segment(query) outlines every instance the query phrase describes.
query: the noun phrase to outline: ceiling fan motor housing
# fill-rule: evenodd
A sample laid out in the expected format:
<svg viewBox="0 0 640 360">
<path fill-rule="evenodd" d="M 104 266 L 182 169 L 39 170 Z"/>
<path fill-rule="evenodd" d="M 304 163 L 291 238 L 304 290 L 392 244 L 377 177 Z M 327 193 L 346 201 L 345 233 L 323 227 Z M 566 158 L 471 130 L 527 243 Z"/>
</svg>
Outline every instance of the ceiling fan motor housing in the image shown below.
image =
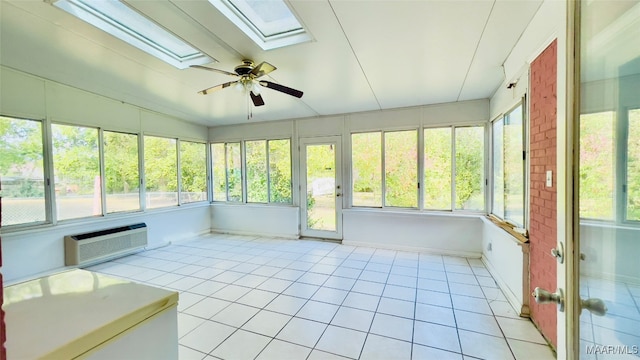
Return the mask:
<svg viewBox="0 0 640 360">
<path fill-rule="evenodd" d="M 234 68 L 235 72 L 240 76 L 249 74 L 254 68 L 254 62 L 251 60 L 244 59 L 246 60 L 242 60 L 243 64 L 239 65 Z"/>
</svg>

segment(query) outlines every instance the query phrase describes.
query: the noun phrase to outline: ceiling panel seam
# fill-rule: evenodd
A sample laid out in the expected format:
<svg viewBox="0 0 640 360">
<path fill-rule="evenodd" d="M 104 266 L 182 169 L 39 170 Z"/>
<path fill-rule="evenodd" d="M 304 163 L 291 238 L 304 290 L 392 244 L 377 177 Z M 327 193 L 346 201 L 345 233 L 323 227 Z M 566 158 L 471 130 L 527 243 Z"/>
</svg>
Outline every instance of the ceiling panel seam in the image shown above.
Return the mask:
<svg viewBox="0 0 640 360">
<path fill-rule="evenodd" d="M 332 11 L 336 20 L 339 25 L 342 32 L 348 44 L 350 49 L 354 56 L 371 91 L 378 106 L 378 109 L 383 109 L 375 93 L 364 69 L 355 51 L 351 42 L 348 37 L 344 28 L 335 10 L 332 5 L 330 0 L 327 0 L 328 4 Z"/>
<path fill-rule="evenodd" d="M 463 90 L 467 81 L 471 68 L 474 62 L 479 48 L 482 41 L 483 37 L 492 15 L 496 2 L 495 0 L 494 1 L 487 17 L 483 28 L 472 57 L 468 67 L 461 87 L 460 88 L 459 93 L 456 100 L 459 101 Z"/>
</svg>

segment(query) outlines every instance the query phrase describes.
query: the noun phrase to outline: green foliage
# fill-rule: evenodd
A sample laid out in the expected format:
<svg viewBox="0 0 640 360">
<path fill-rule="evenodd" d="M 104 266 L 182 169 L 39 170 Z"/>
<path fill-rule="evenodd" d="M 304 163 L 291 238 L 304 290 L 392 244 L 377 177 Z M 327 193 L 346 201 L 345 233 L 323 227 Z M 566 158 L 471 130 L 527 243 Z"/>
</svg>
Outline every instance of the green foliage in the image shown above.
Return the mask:
<svg viewBox="0 0 640 360">
<path fill-rule="evenodd" d="M 4 196 L 18 198 L 39 197 L 44 197 L 43 170 L 43 155 L 41 122 L 0 117 L 0 176 L 3 180 Z"/>
<path fill-rule="evenodd" d="M 399 207 L 418 207 L 417 194 L 417 133 L 415 130 L 407 131 L 389 132 L 385 133 L 385 205 Z"/>
<path fill-rule="evenodd" d="M 206 178 L 206 144 L 185 141 L 181 141 L 180 146 L 181 176 L 181 191 L 184 193 L 194 193 L 198 194 L 202 193 L 206 193 L 207 189 Z M 184 199 L 187 200 L 199 200 L 199 198 L 193 199 Z"/>
<path fill-rule="evenodd" d="M 463 209 L 480 210 L 484 208 L 484 141 L 484 129 L 481 127 L 466 127 L 462 128 L 456 128 L 456 164 L 455 184 L 456 186 L 456 209 Z"/>
<path fill-rule="evenodd" d="M 106 191 L 109 194 L 137 192 L 139 188 L 138 161 L 138 142 L 137 135 L 105 131 L 103 134 L 104 144 L 105 178 Z"/>
<path fill-rule="evenodd" d="M 70 192 L 80 194 L 93 194 L 94 190 L 95 181 L 100 175 L 100 168 L 98 146 L 98 130 L 93 128 L 52 124 L 52 133 L 54 171 L 56 178 L 56 189 L 60 191 Z"/>
<path fill-rule="evenodd" d="M 580 216 L 584 218 L 613 219 L 614 215 L 614 185 L 615 179 L 614 136 L 614 124 L 612 112 L 597 113 L 581 115 L 580 120 L 580 208 Z"/>
<path fill-rule="evenodd" d="M 452 129 L 449 127 L 445 128 L 424 129 L 424 135 L 425 151 L 424 164 L 425 177 L 424 182 L 424 207 L 427 209 L 435 209 L 444 210 L 451 209 L 451 145 Z"/>
<path fill-rule="evenodd" d="M 382 161 L 381 138 L 381 132 L 372 132 L 368 133 L 352 134 L 352 165 L 353 187 L 353 204 L 356 206 L 382 206 L 382 201 L 381 197 L 382 189 Z"/>
<path fill-rule="evenodd" d="M 144 136 L 144 142 L 145 176 L 146 190 L 152 192 L 177 192 L 177 155 L 176 140 L 173 139 L 149 136 Z"/>
</svg>

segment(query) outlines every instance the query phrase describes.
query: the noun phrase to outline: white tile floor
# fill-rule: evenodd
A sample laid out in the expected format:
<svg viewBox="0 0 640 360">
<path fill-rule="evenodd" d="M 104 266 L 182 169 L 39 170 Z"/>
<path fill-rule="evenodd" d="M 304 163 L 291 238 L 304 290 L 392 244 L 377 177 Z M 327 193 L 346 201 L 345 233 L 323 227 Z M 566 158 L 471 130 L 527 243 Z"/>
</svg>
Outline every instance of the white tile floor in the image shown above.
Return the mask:
<svg viewBox="0 0 640 360">
<path fill-rule="evenodd" d="M 264 238 L 213 234 L 94 266 L 90 270 L 127 278 L 136 281 L 179 291 L 178 326 L 181 359 L 467 359 L 553 359 L 553 355 L 540 334 L 529 320 L 518 317 L 480 260 L 455 257 L 339 245 L 331 242 Z"/>
</svg>

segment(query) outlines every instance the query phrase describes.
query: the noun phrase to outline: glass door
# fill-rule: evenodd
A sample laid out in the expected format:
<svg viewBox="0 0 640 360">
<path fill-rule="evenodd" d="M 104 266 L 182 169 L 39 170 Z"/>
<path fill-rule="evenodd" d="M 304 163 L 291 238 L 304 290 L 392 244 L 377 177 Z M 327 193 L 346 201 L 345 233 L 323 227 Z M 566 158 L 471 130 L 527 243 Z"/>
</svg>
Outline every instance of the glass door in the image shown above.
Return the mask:
<svg viewBox="0 0 640 360">
<path fill-rule="evenodd" d="M 300 140 L 301 184 L 300 198 L 301 210 L 301 235 L 305 236 L 332 239 L 342 239 L 342 194 L 340 154 L 340 136 L 312 138 L 305 138 Z"/>
<path fill-rule="evenodd" d="M 579 344 L 573 344 L 575 355 L 581 359 L 640 359 L 640 345 L 640 1 L 580 1 L 578 10 L 580 47 L 579 72 L 579 113 L 575 125 L 577 176 L 574 182 L 577 199 L 574 223 L 579 225 L 576 231 L 576 272 L 574 285 L 580 290 L 574 303 L 578 309 L 575 329 Z"/>
</svg>

